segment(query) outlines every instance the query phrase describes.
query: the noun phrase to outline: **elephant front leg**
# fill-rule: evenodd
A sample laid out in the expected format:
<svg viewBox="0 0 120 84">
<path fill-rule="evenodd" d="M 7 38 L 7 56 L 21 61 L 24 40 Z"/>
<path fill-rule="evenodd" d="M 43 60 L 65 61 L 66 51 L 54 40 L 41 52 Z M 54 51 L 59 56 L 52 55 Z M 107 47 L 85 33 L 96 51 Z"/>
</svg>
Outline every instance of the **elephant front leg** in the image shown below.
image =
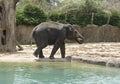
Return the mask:
<svg viewBox="0 0 120 84">
<path fill-rule="evenodd" d="M 62 58 L 65 58 L 65 43 L 63 43 L 60 45 L 60 49 Z"/>
<path fill-rule="evenodd" d="M 55 43 L 55 44 L 52 50 L 51 54 L 49 58 L 52 59 L 54 59 L 54 56 L 59 47 L 59 43 Z"/>
<path fill-rule="evenodd" d="M 42 50 L 40 50 L 39 54 L 39 58 L 44 58 L 44 56 Z"/>
</svg>

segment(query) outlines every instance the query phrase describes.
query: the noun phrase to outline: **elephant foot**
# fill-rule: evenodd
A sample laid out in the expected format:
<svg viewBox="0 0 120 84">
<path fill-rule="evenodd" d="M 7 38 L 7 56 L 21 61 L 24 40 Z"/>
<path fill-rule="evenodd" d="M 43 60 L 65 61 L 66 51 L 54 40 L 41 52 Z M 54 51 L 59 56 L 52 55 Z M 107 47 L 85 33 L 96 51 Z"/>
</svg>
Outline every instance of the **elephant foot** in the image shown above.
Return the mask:
<svg viewBox="0 0 120 84">
<path fill-rule="evenodd" d="M 39 58 L 46 58 L 43 56 L 39 56 Z"/>
<path fill-rule="evenodd" d="M 36 57 L 38 57 L 38 54 L 34 52 L 33 55 Z"/>
<path fill-rule="evenodd" d="M 49 59 L 54 59 L 54 57 L 50 56 Z"/>
</svg>

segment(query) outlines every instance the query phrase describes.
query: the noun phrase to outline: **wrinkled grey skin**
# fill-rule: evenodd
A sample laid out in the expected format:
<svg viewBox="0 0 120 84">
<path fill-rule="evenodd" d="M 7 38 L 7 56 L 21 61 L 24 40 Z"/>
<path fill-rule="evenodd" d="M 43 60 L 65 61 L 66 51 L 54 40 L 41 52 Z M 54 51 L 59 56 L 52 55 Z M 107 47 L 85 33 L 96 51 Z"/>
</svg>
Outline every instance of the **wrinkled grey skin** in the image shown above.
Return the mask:
<svg viewBox="0 0 120 84">
<path fill-rule="evenodd" d="M 39 54 L 39 58 L 44 58 L 44 56 L 42 50 L 44 48 L 48 45 L 54 45 L 54 46 L 51 53 L 49 58 L 52 59 L 54 59 L 54 55 L 59 48 L 60 48 L 62 58 L 65 58 L 65 39 L 74 40 L 76 40 L 79 44 L 83 43 L 83 37 L 77 30 L 72 27 L 73 26 L 69 24 L 65 24 L 54 22 L 44 22 L 40 24 L 34 28 L 32 32 L 32 36 L 34 39 L 37 46 L 37 48 L 34 53 L 34 54 L 37 58 Z"/>
</svg>

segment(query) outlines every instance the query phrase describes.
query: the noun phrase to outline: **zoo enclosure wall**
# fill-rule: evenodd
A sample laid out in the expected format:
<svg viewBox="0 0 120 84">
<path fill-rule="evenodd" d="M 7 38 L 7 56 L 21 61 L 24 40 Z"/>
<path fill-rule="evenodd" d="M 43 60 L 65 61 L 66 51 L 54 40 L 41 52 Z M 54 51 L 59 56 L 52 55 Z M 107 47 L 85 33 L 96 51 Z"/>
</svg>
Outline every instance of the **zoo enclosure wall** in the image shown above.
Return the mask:
<svg viewBox="0 0 120 84">
<path fill-rule="evenodd" d="M 76 25 L 76 27 L 81 34 L 85 37 L 85 41 L 83 42 L 120 42 L 120 28 L 114 26 L 108 25 L 99 26 L 95 25 L 88 25 L 84 27 L 79 27 L 81 26 Z M 28 26 L 20 25 L 16 27 L 16 38 L 19 43 L 24 44 L 30 44 L 32 39 L 31 38 L 31 32 L 34 27 L 35 26 Z"/>
</svg>

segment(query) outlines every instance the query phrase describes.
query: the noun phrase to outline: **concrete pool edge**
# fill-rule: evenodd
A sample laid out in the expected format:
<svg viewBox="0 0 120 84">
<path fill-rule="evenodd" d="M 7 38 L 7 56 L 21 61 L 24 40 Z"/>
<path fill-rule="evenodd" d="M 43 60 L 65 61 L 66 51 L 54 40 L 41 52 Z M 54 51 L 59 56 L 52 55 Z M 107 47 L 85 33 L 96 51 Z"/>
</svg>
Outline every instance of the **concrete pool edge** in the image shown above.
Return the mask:
<svg viewBox="0 0 120 84">
<path fill-rule="evenodd" d="M 48 58 L 41 59 L 33 58 L 13 58 L 15 57 L 9 58 L 0 58 L 0 62 L 69 62 L 74 61 L 86 63 L 91 64 L 95 64 L 109 67 L 116 67 L 120 68 L 120 61 L 115 59 L 106 59 L 108 60 L 104 59 L 105 60 L 101 59 L 103 60 L 99 59 L 94 59 L 96 58 L 93 59 L 89 58 L 85 58 L 81 56 L 82 57 L 78 56 L 74 56 L 70 57 L 72 56 L 67 56 L 65 59 L 61 58 L 50 59 Z"/>
<path fill-rule="evenodd" d="M 82 57 L 78 56 L 72 56 L 72 59 L 70 60 L 75 61 L 76 61 L 80 62 L 78 61 L 83 62 L 90 64 L 93 64 L 100 65 L 108 67 L 113 67 L 120 68 L 120 59 L 114 58 L 94 58 L 88 57 L 84 57 L 80 56 Z"/>
<path fill-rule="evenodd" d="M 9 58 L 0 58 L 0 62 L 71 62 L 71 57 L 66 57 L 65 59 L 61 58 L 57 58 L 53 59 L 45 58 L 41 59 L 35 58 L 18 58 L 13 57 Z"/>
</svg>

